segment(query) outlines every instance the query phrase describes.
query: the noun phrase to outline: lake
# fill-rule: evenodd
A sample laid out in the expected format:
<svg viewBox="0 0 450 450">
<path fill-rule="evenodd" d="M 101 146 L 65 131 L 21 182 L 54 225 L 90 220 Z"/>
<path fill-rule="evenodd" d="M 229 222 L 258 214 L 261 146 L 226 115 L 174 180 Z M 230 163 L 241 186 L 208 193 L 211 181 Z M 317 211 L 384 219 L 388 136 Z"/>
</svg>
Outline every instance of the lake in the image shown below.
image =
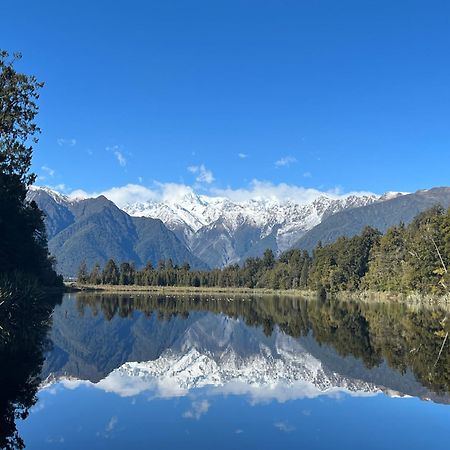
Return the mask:
<svg viewBox="0 0 450 450">
<path fill-rule="evenodd" d="M 2 367 L 3 434 L 11 434 L 10 442 L 32 449 L 50 448 L 85 449 L 162 448 L 222 449 L 237 448 L 272 449 L 450 449 L 450 345 L 442 343 L 449 326 L 448 309 L 400 304 L 310 300 L 284 297 L 125 295 L 79 293 L 66 295 L 55 308 L 49 323 L 40 322 L 29 341 L 19 340 L 8 364 Z"/>
</svg>

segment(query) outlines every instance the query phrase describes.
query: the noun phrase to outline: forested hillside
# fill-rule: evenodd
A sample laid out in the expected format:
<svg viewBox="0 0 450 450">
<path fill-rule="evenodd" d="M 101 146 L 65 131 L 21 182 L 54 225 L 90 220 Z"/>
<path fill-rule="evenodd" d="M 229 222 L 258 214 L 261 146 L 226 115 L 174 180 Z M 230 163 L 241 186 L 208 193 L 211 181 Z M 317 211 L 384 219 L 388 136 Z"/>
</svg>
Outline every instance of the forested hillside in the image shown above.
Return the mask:
<svg viewBox="0 0 450 450">
<path fill-rule="evenodd" d="M 421 214 L 408 226 L 402 224 L 389 228 L 384 235 L 374 228 L 366 227 L 361 234 L 351 238 L 341 237 L 335 243 L 323 246 L 320 242 L 311 255 L 305 250 L 294 249 L 285 252 L 276 259 L 270 249 L 266 250 L 262 258 L 254 257 L 248 258 L 242 266 L 232 265 L 225 268 L 208 271 L 191 270 L 189 264 L 177 265 L 171 260 L 161 260 L 156 267 L 149 263 L 144 269 L 138 270 L 131 264 L 124 262 L 118 265 L 111 259 L 102 271 L 98 264 L 89 272 L 85 264 L 80 267 L 79 281 L 83 283 L 104 284 L 129 284 L 163 286 L 226 287 L 266 288 L 277 289 L 309 289 L 329 292 L 367 290 L 405 292 L 417 291 L 441 294 L 446 292 L 450 283 L 447 267 L 450 261 L 450 213 L 437 206 Z"/>
<path fill-rule="evenodd" d="M 85 261 L 91 267 L 97 262 L 104 265 L 110 257 L 120 261 L 129 261 L 134 263 L 137 268 L 142 267 L 149 261 L 155 264 L 161 259 L 171 259 L 178 264 L 186 262 L 198 269 L 206 269 L 207 265 L 194 256 L 176 236 L 172 231 L 168 230 L 160 220 L 149 218 L 132 217 L 120 209 L 112 202 L 103 196 L 77 201 L 71 201 L 63 196 L 55 196 L 52 192 L 41 189 L 32 189 L 28 194 L 28 198 L 34 202 L 45 211 L 45 221 L 49 236 L 49 249 L 56 259 L 56 266 L 59 272 L 66 276 L 72 276 L 76 274 L 81 261 Z"/>
<path fill-rule="evenodd" d="M 322 222 L 307 232 L 295 243 L 294 247 L 312 251 L 318 243 L 327 244 L 333 243 L 340 237 L 351 237 L 361 233 L 365 227 L 370 226 L 384 233 L 390 227 L 403 223 L 408 224 L 412 222 L 417 215 L 438 204 L 446 210 L 450 205 L 450 187 L 437 187 L 432 189 L 422 190 L 408 194 L 398 196 L 381 202 L 377 202 L 361 207 L 353 208 L 338 212 L 325 218 Z"/>
</svg>

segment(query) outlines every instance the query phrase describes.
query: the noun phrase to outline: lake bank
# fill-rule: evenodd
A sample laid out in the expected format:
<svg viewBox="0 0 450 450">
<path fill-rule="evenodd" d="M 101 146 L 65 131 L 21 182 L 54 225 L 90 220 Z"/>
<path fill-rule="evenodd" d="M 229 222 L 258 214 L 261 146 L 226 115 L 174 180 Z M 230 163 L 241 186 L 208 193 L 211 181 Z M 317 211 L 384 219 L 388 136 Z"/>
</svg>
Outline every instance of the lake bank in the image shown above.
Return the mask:
<svg viewBox="0 0 450 450">
<path fill-rule="evenodd" d="M 196 287 L 185 286 L 148 286 L 126 285 L 100 285 L 73 283 L 66 283 L 66 290 L 69 292 L 91 292 L 114 293 L 141 293 L 171 295 L 193 294 L 198 295 L 222 295 L 224 294 L 232 296 L 238 295 L 271 296 L 301 297 L 309 299 L 315 299 L 319 297 L 317 291 L 292 289 L 288 290 L 277 290 L 262 288 Z M 347 291 L 328 294 L 328 298 L 334 298 L 338 300 L 347 300 L 387 302 L 405 302 L 411 304 L 423 304 L 445 306 L 450 307 L 450 295 L 440 296 L 430 294 L 387 292 L 363 291 L 351 292 Z"/>
<path fill-rule="evenodd" d="M 291 296 L 313 298 L 317 297 L 316 291 L 296 290 L 277 290 L 262 288 L 230 288 L 226 287 L 222 288 L 218 287 L 162 286 L 149 286 L 127 285 L 97 285 L 73 283 L 66 283 L 66 287 L 67 291 L 72 292 L 86 291 L 112 293 L 129 293 L 127 292 L 144 293 L 171 294 L 197 294 L 202 295 L 206 294 L 213 295 L 211 294 L 250 295 L 274 295 Z"/>
</svg>

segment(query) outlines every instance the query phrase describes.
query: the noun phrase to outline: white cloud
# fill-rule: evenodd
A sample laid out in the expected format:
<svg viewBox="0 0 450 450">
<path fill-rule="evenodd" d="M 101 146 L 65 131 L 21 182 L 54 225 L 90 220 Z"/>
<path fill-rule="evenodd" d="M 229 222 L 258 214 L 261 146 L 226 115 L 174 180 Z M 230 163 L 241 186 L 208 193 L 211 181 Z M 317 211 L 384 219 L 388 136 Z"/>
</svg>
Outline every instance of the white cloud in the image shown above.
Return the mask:
<svg viewBox="0 0 450 450">
<path fill-rule="evenodd" d="M 126 159 L 123 155 L 121 151 L 117 150 L 115 152 L 114 150 L 114 155 L 115 155 L 120 165 L 120 166 L 125 167 L 127 163 Z"/>
<path fill-rule="evenodd" d="M 69 188 L 63 183 L 58 183 L 60 184 L 49 186 L 49 187 L 54 190 L 60 192 L 65 193 Z"/>
<path fill-rule="evenodd" d="M 76 145 L 77 141 L 76 139 L 72 138 L 69 139 L 65 138 L 58 138 L 57 140 L 57 144 L 62 147 L 65 146 L 72 147 Z"/>
<path fill-rule="evenodd" d="M 297 159 L 294 157 L 290 156 L 286 156 L 281 158 L 275 162 L 275 166 L 279 168 L 280 167 L 288 167 L 293 164 L 297 162 Z"/>
<path fill-rule="evenodd" d="M 45 165 L 40 168 L 51 177 L 53 177 L 55 174 L 55 170 Z"/>
<path fill-rule="evenodd" d="M 197 175 L 196 177 L 196 181 L 200 183 L 202 183 L 211 184 L 215 179 L 212 172 L 205 167 L 203 163 L 199 166 L 190 166 L 186 169 L 190 172 Z"/>
<path fill-rule="evenodd" d="M 210 405 L 210 403 L 206 400 L 203 400 L 199 401 L 193 401 L 192 404 L 191 409 L 188 410 L 183 413 L 183 417 L 186 418 L 196 419 L 196 420 L 200 419 L 200 417 L 208 412 Z"/>
<path fill-rule="evenodd" d="M 171 183 L 155 183 L 158 188 L 158 198 L 162 201 L 172 203 L 176 203 L 185 197 L 191 195 L 195 195 L 194 189 L 191 187 L 183 184 Z"/>
<path fill-rule="evenodd" d="M 127 163 L 127 161 L 122 150 L 119 145 L 113 145 L 115 146 L 110 146 L 106 147 L 106 150 L 113 153 L 121 167 L 125 167 Z"/>
<path fill-rule="evenodd" d="M 71 198 L 89 198 L 98 197 L 99 195 L 103 195 L 115 203 L 118 207 L 122 207 L 128 204 L 132 204 L 138 202 L 143 202 L 151 200 L 156 200 L 159 198 L 159 194 L 141 185 L 135 184 L 128 184 L 121 187 L 114 187 L 105 191 L 95 192 L 91 192 L 89 193 L 80 189 L 72 191 L 69 196 Z"/>
<path fill-rule="evenodd" d="M 307 204 L 324 195 L 334 198 L 342 198 L 351 195 L 374 195 L 369 192 L 357 192 L 343 193 L 340 187 L 325 191 L 283 183 L 275 184 L 268 181 L 263 181 L 254 179 L 246 188 L 233 189 L 229 188 L 222 189 L 216 188 L 210 188 L 205 192 L 211 196 L 218 196 L 226 198 L 234 202 L 243 202 L 251 200 L 282 202 L 291 201 L 298 204 Z M 155 182 L 151 188 L 138 184 L 128 184 L 123 186 L 115 187 L 103 191 L 87 192 L 81 189 L 75 190 L 68 195 L 72 198 L 90 198 L 103 195 L 120 207 L 139 202 L 154 201 L 161 201 L 169 203 L 177 203 L 187 196 L 196 195 L 194 188 L 184 184 Z"/>
<path fill-rule="evenodd" d="M 130 204 L 139 203 L 149 201 L 162 201 L 171 203 L 175 203 L 187 195 L 195 195 L 192 187 L 186 185 L 174 183 L 161 183 L 155 182 L 155 188 L 151 189 L 139 184 L 128 184 L 124 186 L 114 187 L 107 190 L 90 192 L 80 189 L 74 190 L 68 196 L 73 199 L 79 199 L 94 198 L 103 195 L 107 198 L 115 203 L 119 207 L 123 207 Z"/>
<path fill-rule="evenodd" d="M 224 189 L 215 189 L 212 191 L 214 194 L 228 198 L 233 201 L 240 202 L 251 200 L 265 200 L 282 202 L 287 201 L 292 201 L 301 204 L 310 203 L 322 195 L 326 195 L 338 198 L 339 196 L 335 190 L 325 192 L 312 188 L 307 188 L 300 186 L 283 183 L 275 184 L 268 181 L 253 180 L 247 188 L 234 189 L 230 188 Z"/>
<path fill-rule="evenodd" d="M 304 178 L 312 178 L 312 176 L 311 172 L 304 172 L 303 175 Z"/>
<path fill-rule="evenodd" d="M 248 157 L 248 155 L 244 153 L 238 153 L 238 157 L 242 159 L 244 159 Z"/>
</svg>

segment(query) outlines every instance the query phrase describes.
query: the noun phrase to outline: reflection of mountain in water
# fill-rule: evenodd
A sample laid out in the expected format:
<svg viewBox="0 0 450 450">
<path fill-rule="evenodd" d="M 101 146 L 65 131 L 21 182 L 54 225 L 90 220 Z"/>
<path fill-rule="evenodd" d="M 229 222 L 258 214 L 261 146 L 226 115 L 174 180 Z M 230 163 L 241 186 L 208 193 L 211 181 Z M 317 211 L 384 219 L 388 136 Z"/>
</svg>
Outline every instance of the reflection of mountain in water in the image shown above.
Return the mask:
<svg viewBox="0 0 450 450">
<path fill-rule="evenodd" d="M 389 326 L 389 318 L 394 319 L 392 309 L 388 311 L 371 307 L 366 310 L 352 303 L 329 304 L 295 299 L 266 299 L 248 300 L 186 298 L 106 296 L 91 296 L 67 297 L 63 305 L 55 310 L 52 337 L 54 348 L 47 356 L 43 376 L 67 377 L 97 382 L 100 387 L 126 395 L 146 389 L 155 389 L 161 395 L 177 395 L 195 387 L 213 386 L 227 392 L 246 392 L 252 395 L 283 399 L 344 390 L 361 394 L 383 390 L 448 402 L 448 395 L 435 395 L 430 388 L 445 386 L 445 378 L 428 380 L 428 387 L 416 380 L 418 369 L 408 364 L 408 358 L 417 342 L 408 341 L 408 350 L 396 334 L 390 352 L 382 351 L 381 336 L 373 333 L 384 333 L 380 327 L 379 314 L 385 314 L 385 325 Z M 405 326 L 405 307 L 397 305 L 399 317 Z M 432 314 L 435 321 L 440 313 L 423 311 L 421 315 Z M 430 346 L 430 336 L 435 336 L 430 328 L 426 345 Z M 416 352 L 415 361 L 420 360 L 422 353 Z M 447 351 L 442 362 L 449 361 Z M 426 317 L 419 320 L 426 327 Z M 410 311 L 414 318 L 419 312 Z"/>
</svg>

